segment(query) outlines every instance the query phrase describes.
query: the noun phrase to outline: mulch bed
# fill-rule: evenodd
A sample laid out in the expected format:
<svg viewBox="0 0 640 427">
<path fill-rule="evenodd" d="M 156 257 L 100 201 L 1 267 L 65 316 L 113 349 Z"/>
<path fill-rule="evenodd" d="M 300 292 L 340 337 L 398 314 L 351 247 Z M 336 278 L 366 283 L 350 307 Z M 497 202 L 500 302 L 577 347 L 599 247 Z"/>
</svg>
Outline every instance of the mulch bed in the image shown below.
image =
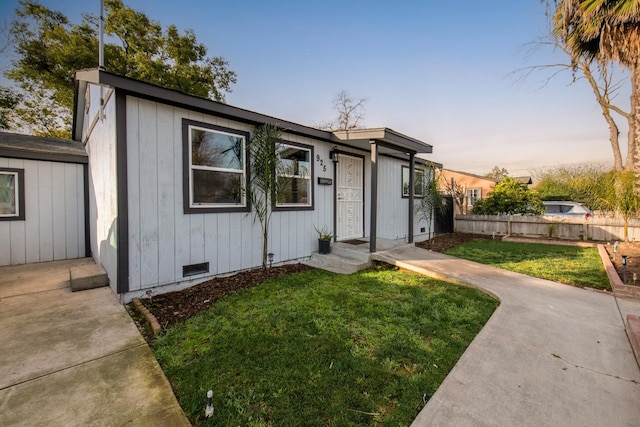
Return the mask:
<svg viewBox="0 0 640 427">
<path fill-rule="evenodd" d="M 254 286 L 272 278 L 308 270 L 312 267 L 297 263 L 273 267 L 265 269 L 259 268 L 241 272 L 230 276 L 218 277 L 186 289 L 141 299 L 143 304 L 156 318 L 163 329 L 177 323 L 182 322 L 195 315 L 210 308 L 219 299 L 236 291 Z"/>
<path fill-rule="evenodd" d="M 623 278 L 624 272 L 623 260 L 622 256 L 627 255 L 626 275 L 627 279 L 627 284 L 636 285 L 640 285 L 640 242 L 619 242 L 619 244 L 615 258 L 611 260 L 620 277 Z M 604 245 L 611 258 L 613 255 L 613 243 Z M 634 284 L 633 278 L 634 272 L 636 275 L 636 280 Z"/>
</svg>

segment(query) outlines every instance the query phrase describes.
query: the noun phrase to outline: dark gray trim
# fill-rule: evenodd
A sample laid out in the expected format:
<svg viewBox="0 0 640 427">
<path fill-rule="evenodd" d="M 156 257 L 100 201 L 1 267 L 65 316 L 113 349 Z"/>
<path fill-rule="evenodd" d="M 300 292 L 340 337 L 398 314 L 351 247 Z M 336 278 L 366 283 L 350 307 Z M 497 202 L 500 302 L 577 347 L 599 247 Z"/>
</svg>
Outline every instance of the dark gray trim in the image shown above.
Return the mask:
<svg viewBox="0 0 640 427">
<path fill-rule="evenodd" d="M 377 240 L 377 216 L 378 184 L 378 150 L 377 141 L 370 141 L 371 147 L 371 191 L 370 236 L 370 253 L 376 252 Z"/>
<path fill-rule="evenodd" d="M 191 177 L 191 167 L 189 159 L 189 127 L 194 126 L 235 134 L 245 137 L 245 188 L 249 188 L 250 182 L 250 167 L 249 150 L 248 146 L 250 139 L 250 133 L 248 132 L 191 120 L 183 117 L 182 122 L 183 174 L 183 214 L 225 213 L 240 212 L 250 212 L 251 208 L 249 198 L 245 196 L 245 206 L 237 207 L 214 207 L 210 206 L 204 207 L 190 207 L 190 188 L 189 184 Z"/>
<path fill-rule="evenodd" d="M 84 147 L 81 143 L 67 139 L 43 137 L 7 132 L 0 132 L 0 157 L 58 162 L 84 164 L 88 163 L 88 157 Z"/>
<path fill-rule="evenodd" d="M 83 173 L 84 195 L 84 215 L 85 221 L 84 225 L 85 241 L 85 257 L 91 257 L 91 247 L 90 224 L 90 207 L 89 205 L 90 201 L 89 184 L 89 165 L 85 164 L 83 167 Z"/>
<path fill-rule="evenodd" d="M 116 89 L 115 121 L 116 127 L 116 162 L 117 198 L 117 294 L 123 294 L 129 291 L 129 239 L 128 198 L 128 176 L 127 167 L 128 163 L 127 132 L 126 94 Z"/>
<path fill-rule="evenodd" d="M 101 84 L 115 87 L 141 98 L 160 102 L 189 110 L 196 111 L 254 125 L 270 124 L 275 125 L 284 130 L 285 132 L 330 142 L 333 142 L 332 132 L 319 130 L 295 123 L 207 99 L 198 97 L 129 78 L 120 76 L 96 69 L 76 71 L 75 80 L 81 82 L 77 90 L 82 90 L 86 83 Z M 78 99 L 74 111 L 79 114 L 78 110 L 83 104 L 82 99 Z M 79 123 L 74 123 L 75 130 Z"/>
<path fill-rule="evenodd" d="M 425 172 L 424 170 L 416 166 L 415 157 L 414 160 L 414 173 L 419 172 L 423 174 L 423 178 Z M 408 199 L 410 195 L 405 195 L 404 192 L 404 181 L 402 181 L 401 194 L 402 192 L 401 197 L 404 199 Z M 413 196 L 415 198 L 421 198 L 425 195 L 424 194 L 420 195 L 416 195 L 415 192 L 415 181 L 413 187 L 414 187 Z M 404 169 L 411 170 L 409 166 L 405 165 L 400 166 L 403 174 Z M 405 176 L 401 175 L 401 180 L 403 180 Z M 410 174 L 410 181 L 412 177 Z"/>
<path fill-rule="evenodd" d="M 315 208 L 315 191 L 316 185 L 314 182 L 315 171 L 315 167 L 314 146 L 285 140 L 281 140 L 281 144 L 288 145 L 310 150 L 310 155 L 311 173 L 310 182 L 312 202 L 311 206 L 278 206 L 275 200 L 273 206 L 273 211 L 313 211 Z"/>
<path fill-rule="evenodd" d="M 413 171 L 415 170 L 415 155 L 412 153 L 410 153 L 409 166 L 410 173 L 409 174 L 409 194 L 408 201 L 409 199 L 408 208 L 408 243 L 413 243 L 414 213 L 415 182 L 414 175 Z"/>
<path fill-rule="evenodd" d="M 0 157 L 2 157 L 29 160 L 45 161 L 80 164 L 88 164 L 88 156 L 50 153 L 34 152 L 4 148 L 0 148 Z"/>
<path fill-rule="evenodd" d="M 25 184 L 24 169 L 8 168 L 0 167 L 0 172 L 16 173 L 18 180 L 18 185 L 16 190 L 18 195 L 18 216 L 6 217 L 0 217 L 0 221 L 24 221 L 26 216 L 25 213 Z"/>
</svg>

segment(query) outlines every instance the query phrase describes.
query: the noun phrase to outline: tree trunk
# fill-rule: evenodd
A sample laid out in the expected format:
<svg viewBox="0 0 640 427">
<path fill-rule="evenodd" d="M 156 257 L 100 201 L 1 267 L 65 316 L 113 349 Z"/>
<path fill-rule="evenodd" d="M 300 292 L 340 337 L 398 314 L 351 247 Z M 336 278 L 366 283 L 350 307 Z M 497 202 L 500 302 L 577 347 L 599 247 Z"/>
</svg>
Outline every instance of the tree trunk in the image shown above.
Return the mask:
<svg viewBox="0 0 640 427">
<path fill-rule="evenodd" d="M 619 129 L 612 116 L 609 104 L 609 96 L 608 85 L 604 88 L 604 93 L 602 93 L 599 85 L 592 73 L 588 61 L 581 61 L 580 66 L 584 75 L 591 87 L 601 108 L 603 116 L 609 127 L 610 141 L 614 158 L 614 169 L 617 171 L 622 171 L 623 169 L 622 157 L 619 142 Z M 633 153 L 631 156 L 627 155 L 627 159 L 633 159 Z M 627 161 L 627 168 L 632 162 Z M 605 74 L 605 79 L 607 79 Z"/>
<path fill-rule="evenodd" d="M 637 92 L 640 90 L 640 63 L 637 63 L 630 69 L 632 90 L 631 93 L 631 107 L 629 125 L 630 125 L 629 140 L 630 138 L 629 147 L 630 150 L 633 154 L 633 167 L 631 170 L 635 173 L 636 177 L 640 177 L 640 141 L 638 140 L 640 137 L 640 119 L 637 114 L 640 114 L 640 93 Z M 631 144 L 631 140 L 633 140 L 633 147 Z"/>
<path fill-rule="evenodd" d="M 622 158 L 619 143 L 619 131 L 618 127 L 610 113 L 609 109 L 603 107 L 603 115 L 609 126 L 610 140 L 614 156 L 614 169 L 617 171 L 622 171 L 623 169 Z M 628 164 L 632 164 L 634 162 L 627 162 Z"/>
</svg>

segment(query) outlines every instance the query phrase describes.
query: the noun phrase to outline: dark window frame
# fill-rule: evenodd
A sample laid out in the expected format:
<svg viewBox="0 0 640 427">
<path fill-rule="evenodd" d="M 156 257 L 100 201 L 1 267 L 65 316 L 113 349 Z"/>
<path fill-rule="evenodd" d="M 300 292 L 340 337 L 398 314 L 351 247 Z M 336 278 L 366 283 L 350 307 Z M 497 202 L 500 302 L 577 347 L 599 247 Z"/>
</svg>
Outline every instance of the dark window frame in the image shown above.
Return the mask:
<svg viewBox="0 0 640 427">
<path fill-rule="evenodd" d="M 18 198 L 16 205 L 17 211 L 18 209 L 17 215 L 7 216 L 0 216 L 0 221 L 25 221 L 25 190 L 24 173 L 24 169 L 8 168 L 0 167 L 0 173 L 15 174 L 17 177 L 17 184 L 15 190 L 16 194 Z"/>
<path fill-rule="evenodd" d="M 414 198 L 423 198 L 424 194 L 424 185 L 426 182 L 426 170 L 422 168 L 417 167 L 413 169 L 415 174 L 416 172 L 416 176 L 414 179 L 414 191 L 419 187 L 416 186 L 417 180 L 417 173 L 421 173 L 423 178 L 422 181 L 423 183 L 422 188 L 423 194 L 417 194 L 414 192 Z M 401 170 L 401 195 L 402 199 L 409 198 L 409 192 L 405 193 L 404 171 L 409 169 L 409 166 L 402 165 Z M 408 186 L 408 181 L 407 184 Z"/>
<path fill-rule="evenodd" d="M 315 187 L 313 179 L 315 175 L 314 146 L 305 144 L 297 143 L 285 140 L 280 140 L 279 145 L 285 145 L 309 150 L 310 154 L 310 158 L 309 160 L 311 168 L 311 174 L 309 178 L 309 186 L 310 184 L 309 192 L 311 199 L 311 204 L 301 205 L 303 204 L 294 205 L 296 204 L 290 204 L 278 206 L 277 201 L 277 195 L 274 195 L 275 199 L 273 201 L 273 211 L 300 211 L 315 210 Z M 278 173 L 275 170 L 274 173 Z"/>
<path fill-rule="evenodd" d="M 217 207 L 213 204 L 208 204 L 200 206 L 194 206 L 191 202 L 192 196 L 191 192 L 192 168 L 190 156 L 191 152 L 191 128 L 194 127 L 216 132 L 222 132 L 239 136 L 244 138 L 244 182 L 245 188 L 249 188 L 250 182 L 250 167 L 249 148 L 250 134 L 249 132 L 182 118 L 183 158 L 183 208 L 185 214 L 219 213 L 232 212 L 250 212 L 250 206 L 248 197 L 244 196 L 244 205 L 230 206 L 228 205 Z"/>
</svg>

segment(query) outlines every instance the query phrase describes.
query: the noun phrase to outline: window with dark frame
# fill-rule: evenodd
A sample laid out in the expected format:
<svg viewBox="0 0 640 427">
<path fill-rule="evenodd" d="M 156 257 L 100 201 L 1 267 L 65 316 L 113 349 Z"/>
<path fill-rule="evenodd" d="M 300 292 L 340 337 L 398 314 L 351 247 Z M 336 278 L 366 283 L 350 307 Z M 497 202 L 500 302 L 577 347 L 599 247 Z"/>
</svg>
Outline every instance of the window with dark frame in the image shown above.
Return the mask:
<svg viewBox="0 0 640 427">
<path fill-rule="evenodd" d="M 25 220 L 24 177 L 24 169 L 0 168 L 0 221 L 21 220 Z"/>
<path fill-rule="evenodd" d="M 278 163 L 276 173 L 279 184 L 275 207 L 276 209 L 280 208 L 311 209 L 313 205 L 312 169 L 313 147 L 283 142 L 276 146 L 276 154 L 278 158 Z"/>
<path fill-rule="evenodd" d="M 414 171 L 414 197 L 423 197 L 424 193 L 425 181 L 425 174 L 424 170 L 416 168 Z M 402 166 L 402 198 L 409 198 L 409 167 L 405 166 Z"/>
<path fill-rule="evenodd" d="M 234 211 L 246 211 L 248 207 L 244 189 L 247 181 L 247 150 L 248 133 L 212 125 L 184 120 L 183 124 L 185 137 L 185 166 L 188 170 L 188 185 L 184 185 L 189 194 L 185 198 L 185 212 Z"/>
</svg>

